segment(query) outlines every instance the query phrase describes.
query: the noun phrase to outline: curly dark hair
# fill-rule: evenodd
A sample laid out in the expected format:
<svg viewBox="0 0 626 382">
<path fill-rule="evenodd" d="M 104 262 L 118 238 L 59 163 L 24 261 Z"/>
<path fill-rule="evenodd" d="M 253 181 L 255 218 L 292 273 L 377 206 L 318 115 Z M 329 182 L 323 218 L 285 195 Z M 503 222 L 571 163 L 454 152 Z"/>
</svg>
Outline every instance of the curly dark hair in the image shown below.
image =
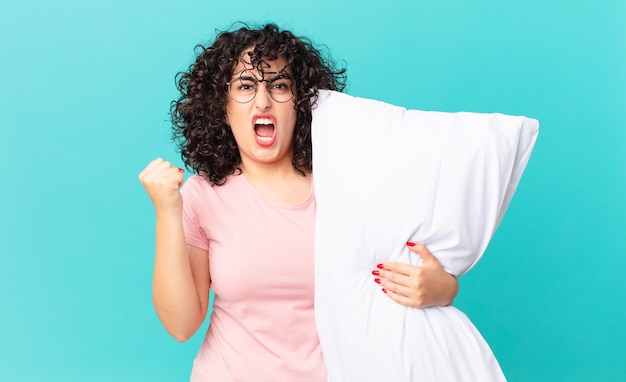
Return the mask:
<svg viewBox="0 0 626 382">
<path fill-rule="evenodd" d="M 186 167 L 196 173 L 207 177 L 212 185 L 223 185 L 228 176 L 240 170 L 241 159 L 236 141 L 226 121 L 227 84 L 245 49 L 254 48 L 250 54 L 251 64 L 261 72 L 264 63 L 281 57 L 285 59 L 293 80 L 295 108 L 297 112 L 296 125 L 292 144 L 293 156 L 292 163 L 295 169 L 303 175 L 312 171 L 311 113 L 320 89 L 343 91 L 346 83 L 345 68 L 337 68 L 336 63 L 316 49 L 308 38 L 297 37 L 290 31 L 280 29 L 274 24 L 268 24 L 254 30 L 245 25 L 236 31 L 220 31 L 210 47 L 196 45 L 196 59 L 186 72 L 179 72 L 176 77 L 177 87 L 182 96 L 171 103 L 170 110 L 174 138 Z"/>
</svg>

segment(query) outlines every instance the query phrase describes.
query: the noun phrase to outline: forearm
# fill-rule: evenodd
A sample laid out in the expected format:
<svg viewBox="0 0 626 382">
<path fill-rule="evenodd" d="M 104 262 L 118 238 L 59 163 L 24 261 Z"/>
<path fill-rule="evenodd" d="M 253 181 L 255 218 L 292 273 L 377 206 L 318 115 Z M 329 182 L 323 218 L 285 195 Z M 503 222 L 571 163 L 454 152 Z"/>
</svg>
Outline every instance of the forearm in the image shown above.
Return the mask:
<svg viewBox="0 0 626 382">
<path fill-rule="evenodd" d="M 202 303 L 193 278 L 192 267 L 185 241 L 181 214 L 166 214 L 157 212 L 156 227 L 156 247 L 153 282 L 153 301 L 155 309 L 163 325 L 170 334 L 180 341 L 184 341 L 193 335 L 204 319 L 207 310 Z"/>
</svg>

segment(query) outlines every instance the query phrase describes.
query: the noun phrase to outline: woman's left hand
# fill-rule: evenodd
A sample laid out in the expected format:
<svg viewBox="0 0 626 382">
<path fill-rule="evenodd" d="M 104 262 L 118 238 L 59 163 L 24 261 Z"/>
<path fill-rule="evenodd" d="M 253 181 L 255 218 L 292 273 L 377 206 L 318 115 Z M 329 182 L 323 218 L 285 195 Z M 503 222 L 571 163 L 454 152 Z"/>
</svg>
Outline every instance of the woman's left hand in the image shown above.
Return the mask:
<svg viewBox="0 0 626 382">
<path fill-rule="evenodd" d="M 425 245 L 407 242 L 407 245 L 411 251 L 419 255 L 423 263 L 419 266 L 396 262 L 387 262 L 377 265 L 378 269 L 371 272 L 375 277 L 374 281 L 380 285 L 385 293 L 394 301 L 405 306 L 420 308 L 432 306 L 446 306 L 452 303 L 458 292 L 459 286 L 456 277 L 446 272 L 439 261 L 432 254 Z"/>
</svg>

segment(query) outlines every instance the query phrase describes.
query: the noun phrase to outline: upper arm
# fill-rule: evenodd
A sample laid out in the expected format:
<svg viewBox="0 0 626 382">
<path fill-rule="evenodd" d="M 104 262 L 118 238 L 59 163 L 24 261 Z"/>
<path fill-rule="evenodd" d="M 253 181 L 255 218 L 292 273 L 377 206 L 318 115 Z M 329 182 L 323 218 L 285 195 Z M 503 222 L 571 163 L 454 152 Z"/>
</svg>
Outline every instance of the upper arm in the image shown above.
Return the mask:
<svg viewBox="0 0 626 382">
<path fill-rule="evenodd" d="M 189 245 L 187 246 L 189 258 L 193 279 L 196 289 L 202 312 L 203 320 L 206 315 L 208 308 L 210 281 L 209 262 L 208 251 L 200 248 Z"/>
</svg>

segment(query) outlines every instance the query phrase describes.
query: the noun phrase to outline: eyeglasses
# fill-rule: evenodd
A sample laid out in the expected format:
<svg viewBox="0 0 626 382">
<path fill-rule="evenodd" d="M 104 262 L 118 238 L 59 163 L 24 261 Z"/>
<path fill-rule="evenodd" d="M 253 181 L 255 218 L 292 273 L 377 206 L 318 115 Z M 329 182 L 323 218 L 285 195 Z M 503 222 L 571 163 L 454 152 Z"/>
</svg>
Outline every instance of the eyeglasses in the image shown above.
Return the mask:
<svg viewBox="0 0 626 382">
<path fill-rule="evenodd" d="M 258 80 L 257 78 L 250 76 L 241 76 L 226 83 L 228 87 L 228 93 L 232 99 L 238 103 L 248 103 L 256 96 L 258 88 L 258 84 L 262 82 L 267 82 L 267 90 L 271 98 L 275 101 L 281 103 L 285 103 L 291 100 L 294 96 L 292 88 L 293 83 L 290 78 L 285 75 L 280 75 L 273 78 Z"/>
</svg>

